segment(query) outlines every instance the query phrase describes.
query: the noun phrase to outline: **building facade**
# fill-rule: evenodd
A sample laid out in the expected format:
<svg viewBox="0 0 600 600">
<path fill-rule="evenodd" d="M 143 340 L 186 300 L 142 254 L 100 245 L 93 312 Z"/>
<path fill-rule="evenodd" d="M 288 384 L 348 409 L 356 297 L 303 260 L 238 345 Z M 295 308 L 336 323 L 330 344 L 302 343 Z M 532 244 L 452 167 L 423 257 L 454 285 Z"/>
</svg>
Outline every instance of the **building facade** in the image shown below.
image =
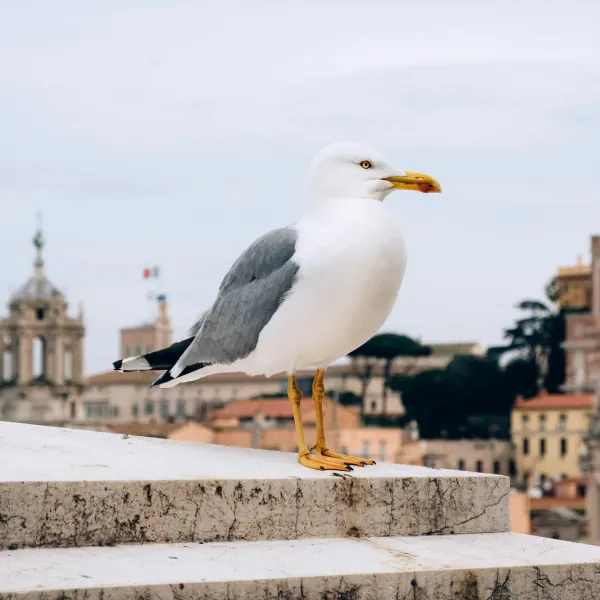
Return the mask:
<svg viewBox="0 0 600 600">
<path fill-rule="evenodd" d="M 430 440 L 414 439 L 404 444 L 396 458 L 395 462 L 412 465 L 419 465 L 434 468 L 438 468 L 497 474 L 514 477 L 515 469 L 511 442 L 506 440 L 486 440 L 468 439 L 456 440 L 436 439 Z"/>
<path fill-rule="evenodd" d="M 562 477 L 579 477 L 581 473 L 580 461 L 584 448 L 584 440 L 588 430 L 593 408 L 593 396 L 589 394 L 573 395 L 552 395 L 544 394 L 530 400 L 517 399 L 511 415 L 511 436 L 513 441 L 518 480 L 529 487 L 541 487 Z"/>
<path fill-rule="evenodd" d="M 558 307 L 562 309 L 580 310 L 591 311 L 593 294 L 592 285 L 592 269 L 590 265 L 585 264 L 580 254 L 575 265 L 559 268 L 556 276 L 557 294 L 556 302 Z"/>
<path fill-rule="evenodd" d="M 173 332 L 171 327 L 167 304 L 167 299 L 165 295 L 159 295 L 157 298 L 158 308 L 157 315 L 154 321 L 149 323 L 144 323 L 137 326 L 122 328 L 120 331 L 120 352 L 119 356 L 123 358 L 147 353 L 164 348 L 172 344 L 173 340 Z"/>
<path fill-rule="evenodd" d="M 577 311 L 566 315 L 566 339 L 563 345 L 566 352 L 566 379 L 564 387 L 566 391 L 578 393 L 594 392 L 596 382 L 600 377 L 600 235 L 591 237 L 591 266 L 581 264 L 565 269 L 561 280 L 561 269 L 557 278 L 559 289 L 559 301 L 564 306 Z"/>
<path fill-rule="evenodd" d="M 8 316 L 0 321 L 0 419 L 36 423 L 64 423 L 75 417 L 79 398 L 85 383 L 83 368 L 85 330 L 82 312 L 76 317 L 69 317 L 67 298 L 46 278 L 42 253 L 44 245 L 42 232 L 38 231 L 34 239 L 36 251 L 33 274 L 10 299 L 8 307 Z"/>
<path fill-rule="evenodd" d="M 171 388 L 149 387 L 156 377 L 158 372 L 118 372 L 110 371 L 88 377 L 86 390 L 77 413 L 77 419 L 80 423 L 87 422 L 91 424 L 168 421 L 189 419 L 193 418 L 203 420 L 209 412 L 236 400 L 252 398 L 263 395 L 287 395 L 287 375 L 281 374 L 269 378 L 262 376 L 251 377 L 241 373 L 224 373 L 214 375 Z M 435 344 L 433 355 L 416 359 L 398 358 L 393 362 L 392 373 L 416 372 L 427 369 L 444 368 L 456 353 L 479 353 L 479 346 L 469 343 L 455 344 Z M 325 381 L 326 391 L 351 392 L 359 397 L 362 391 L 361 368 L 355 362 L 346 360 L 328 367 Z M 366 389 L 363 411 L 367 415 L 379 415 L 383 413 L 384 371 L 382 362 L 374 367 Z M 400 394 L 387 389 L 387 415 L 400 416 L 405 413 Z M 314 370 L 306 370 L 298 373 L 297 383 L 306 397 L 310 396 Z"/>
</svg>

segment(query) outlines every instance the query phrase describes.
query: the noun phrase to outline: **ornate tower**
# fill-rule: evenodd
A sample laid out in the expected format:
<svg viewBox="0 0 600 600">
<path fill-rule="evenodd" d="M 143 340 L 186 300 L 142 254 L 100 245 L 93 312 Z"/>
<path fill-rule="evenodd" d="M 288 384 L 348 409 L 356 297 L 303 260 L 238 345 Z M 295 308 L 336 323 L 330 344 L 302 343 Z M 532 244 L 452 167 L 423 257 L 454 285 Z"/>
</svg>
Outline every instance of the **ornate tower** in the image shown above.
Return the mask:
<svg viewBox="0 0 600 600">
<path fill-rule="evenodd" d="M 157 297 L 158 305 L 158 311 L 154 322 L 144 323 L 134 327 L 122 328 L 120 332 L 120 356 L 125 357 L 147 353 L 169 346 L 172 342 L 173 333 L 170 323 L 167 304 L 167 299 L 165 295 L 160 295 Z"/>
<path fill-rule="evenodd" d="M 64 295 L 45 277 L 43 255 L 44 240 L 39 227 L 33 240 L 36 251 L 33 274 L 9 300 L 9 317 L 0 320 L 0 419 L 36 422 L 61 421 L 68 420 L 75 409 L 68 400 L 81 391 L 84 383 L 83 358 L 84 325 L 82 315 L 72 319 L 67 313 L 68 305 Z"/>
</svg>

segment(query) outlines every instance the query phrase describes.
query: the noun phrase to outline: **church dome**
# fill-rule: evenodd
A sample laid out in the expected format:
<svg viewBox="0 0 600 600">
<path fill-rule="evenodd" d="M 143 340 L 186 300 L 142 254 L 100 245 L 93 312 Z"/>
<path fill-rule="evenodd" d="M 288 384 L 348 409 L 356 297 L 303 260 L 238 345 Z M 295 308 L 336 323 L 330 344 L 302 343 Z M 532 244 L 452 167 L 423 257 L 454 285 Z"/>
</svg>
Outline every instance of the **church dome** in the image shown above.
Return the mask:
<svg viewBox="0 0 600 600">
<path fill-rule="evenodd" d="M 27 281 L 11 298 L 12 302 L 26 300 L 50 300 L 56 298 L 63 298 L 63 294 L 48 280 L 44 273 L 44 262 L 42 256 L 42 250 L 44 245 L 44 241 L 40 230 L 38 230 L 33 240 L 37 253 L 34 263 L 34 274 Z"/>
</svg>

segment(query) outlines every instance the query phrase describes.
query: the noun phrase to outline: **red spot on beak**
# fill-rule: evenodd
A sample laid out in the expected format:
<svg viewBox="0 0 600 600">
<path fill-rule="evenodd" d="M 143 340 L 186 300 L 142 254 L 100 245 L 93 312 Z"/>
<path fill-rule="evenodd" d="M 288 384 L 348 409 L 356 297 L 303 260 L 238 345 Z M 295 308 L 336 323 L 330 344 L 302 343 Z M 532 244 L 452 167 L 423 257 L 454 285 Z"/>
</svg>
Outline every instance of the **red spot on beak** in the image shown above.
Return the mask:
<svg viewBox="0 0 600 600">
<path fill-rule="evenodd" d="M 421 192 L 426 193 L 430 192 L 432 188 L 432 186 L 428 183 L 420 183 L 422 184 L 418 184 L 418 188 Z"/>
</svg>

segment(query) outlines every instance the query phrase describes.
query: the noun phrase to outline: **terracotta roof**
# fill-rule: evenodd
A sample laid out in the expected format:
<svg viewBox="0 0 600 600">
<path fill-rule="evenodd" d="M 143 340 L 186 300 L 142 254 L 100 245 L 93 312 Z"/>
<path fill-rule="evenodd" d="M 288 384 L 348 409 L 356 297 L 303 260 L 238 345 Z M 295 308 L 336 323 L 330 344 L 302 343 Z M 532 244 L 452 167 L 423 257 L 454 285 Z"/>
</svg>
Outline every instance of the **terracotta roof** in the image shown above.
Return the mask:
<svg viewBox="0 0 600 600">
<path fill-rule="evenodd" d="M 518 398 L 515 403 L 514 410 L 539 410 L 543 409 L 547 410 L 556 409 L 591 409 L 594 405 L 594 396 L 591 394 L 579 394 L 575 395 L 541 395 L 529 400 Z"/>
<path fill-rule="evenodd" d="M 255 399 L 233 401 L 226 406 L 215 411 L 212 415 L 212 419 L 238 418 L 251 418 L 261 411 L 266 417 L 277 418 L 292 418 L 293 415 L 290 402 L 286 396 L 281 398 Z M 313 404 L 312 399 L 304 398 L 301 402 L 301 411 L 304 412 L 313 408 Z"/>
<path fill-rule="evenodd" d="M 111 371 L 90 376 L 87 379 L 87 385 L 120 384 L 145 384 L 150 385 L 155 378 L 158 377 L 159 372 L 146 371 L 140 372 L 128 372 L 122 373 L 115 371 Z"/>
<path fill-rule="evenodd" d="M 274 418 L 282 418 L 293 419 L 293 414 L 291 404 L 287 397 L 280 398 L 256 399 L 233 401 L 226 406 L 215 411 L 211 416 L 212 420 L 252 418 L 261 411 L 265 417 Z M 311 397 L 302 399 L 300 407 L 305 423 L 315 422 L 314 403 Z M 338 405 L 339 417 L 343 417 L 342 413 L 347 413 L 348 416 L 354 418 L 356 414 L 351 408 L 342 405 Z M 329 412 L 327 407 L 333 402 L 328 398 L 324 398 L 324 409 Z"/>
<path fill-rule="evenodd" d="M 530 507 L 532 511 L 539 510 L 549 509 L 557 507 L 564 507 L 579 510 L 585 510 L 586 504 L 586 498 L 569 498 L 547 497 L 540 498 L 530 498 Z"/>
</svg>

